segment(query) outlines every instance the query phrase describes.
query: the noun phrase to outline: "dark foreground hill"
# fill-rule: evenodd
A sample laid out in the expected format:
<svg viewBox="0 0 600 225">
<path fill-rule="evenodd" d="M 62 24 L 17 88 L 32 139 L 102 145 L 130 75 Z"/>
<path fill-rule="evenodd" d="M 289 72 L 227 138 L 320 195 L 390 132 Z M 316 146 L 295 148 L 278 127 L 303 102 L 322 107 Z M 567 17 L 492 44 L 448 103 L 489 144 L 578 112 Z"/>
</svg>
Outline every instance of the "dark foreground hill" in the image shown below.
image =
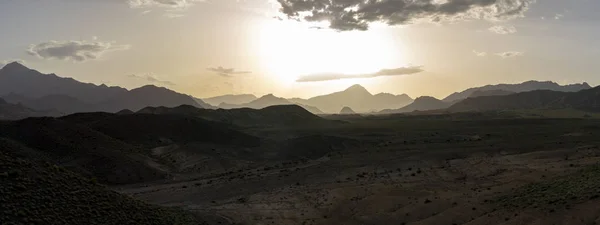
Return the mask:
<svg viewBox="0 0 600 225">
<path fill-rule="evenodd" d="M 220 109 L 216 110 L 202 109 L 187 105 L 183 105 L 175 108 L 159 107 L 148 107 L 136 112 L 139 114 L 168 114 L 194 116 L 213 121 L 245 127 L 268 126 L 295 126 L 318 125 L 324 125 L 336 123 L 338 121 L 331 121 L 315 115 L 300 106 L 294 105 L 277 105 L 259 109 L 244 108 L 236 109 Z"/>
<path fill-rule="evenodd" d="M 122 184 L 142 182 L 167 178 L 165 173 L 148 165 L 149 158 L 144 155 L 142 150 L 136 146 L 126 143 L 87 127 L 52 118 L 30 118 L 21 121 L 5 122 L 0 124 L 0 138 L 4 138 L 24 147 L 14 149 L 20 151 L 13 153 L 34 159 L 52 162 L 89 177 L 96 177 L 100 182 L 110 184 Z"/>
<path fill-rule="evenodd" d="M 57 166 L 51 164 L 31 162 L 6 153 L 7 148 L 12 148 L 16 146 L 9 146 L 0 139 L 0 207 L 0 224 L 42 224 L 65 225 L 79 225 L 84 224 L 93 225 L 124 224 L 171 225 L 188 225 L 205 224 L 198 216 L 173 208 L 164 208 L 147 204 L 142 202 L 106 189 L 96 184 L 94 180 L 90 180 Z"/>
</svg>

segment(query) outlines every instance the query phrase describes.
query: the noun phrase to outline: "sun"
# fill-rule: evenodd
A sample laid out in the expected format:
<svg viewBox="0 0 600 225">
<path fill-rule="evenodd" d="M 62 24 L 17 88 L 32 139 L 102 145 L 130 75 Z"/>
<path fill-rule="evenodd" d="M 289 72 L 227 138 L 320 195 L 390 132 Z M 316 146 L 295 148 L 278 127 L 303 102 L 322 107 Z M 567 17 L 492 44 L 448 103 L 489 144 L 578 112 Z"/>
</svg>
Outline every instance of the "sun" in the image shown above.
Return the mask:
<svg viewBox="0 0 600 225">
<path fill-rule="evenodd" d="M 387 32 L 378 30 L 337 32 L 329 29 L 317 29 L 327 27 L 327 23 L 303 23 L 292 21 L 281 21 L 271 20 L 265 22 L 261 27 L 259 44 L 260 60 L 263 67 L 272 75 L 285 82 L 294 82 L 299 76 L 318 73 L 335 73 L 354 74 L 371 73 L 386 68 L 391 68 L 403 66 L 404 61 L 401 53 L 397 51 L 399 43 L 392 38 Z"/>
</svg>

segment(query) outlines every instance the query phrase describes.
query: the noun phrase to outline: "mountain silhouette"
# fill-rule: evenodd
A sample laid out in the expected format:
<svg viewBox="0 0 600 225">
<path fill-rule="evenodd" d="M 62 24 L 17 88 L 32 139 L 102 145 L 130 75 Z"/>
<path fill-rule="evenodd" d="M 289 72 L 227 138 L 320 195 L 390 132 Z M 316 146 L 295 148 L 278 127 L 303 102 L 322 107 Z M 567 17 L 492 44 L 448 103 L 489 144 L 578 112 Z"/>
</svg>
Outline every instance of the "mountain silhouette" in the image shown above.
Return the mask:
<svg viewBox="0 0 600 225">
<path fill-rule="evenodd" d="M 445 102 L 430 96 L 423 96 L 414 100 L 414 102 L 406 106 L 399 109 L 390 109 L 379 112 L 379 114 L 385 114 L 404 113 L 416 111 L 425 111 L 443 109 L 449 107 L 452 103 Z"/>
<path fill-rule="evenodd" d="M 471 94 L 468 98 L 472 98 L 486 96 L 500 96 L 514 94 L 517 92 L 508 91 L 504 90 L 491 90 L 485 91 L 481 90 L 477 90 Z"/>
<path fill-rule="evenodd" d="M 173 107 L 185 104 L 201 108 L 210 107 L 206 102 L 202 105 L 191 97 L 191 96 L 178 93 L 169 89 L 152 85 L 147 85 L 142 87 L 125 92 L 114 97 L 105 102 L 100 103 L 99 106 L 102 111 L 117 112 L 124 109 L 128 109 L 133 111 L 137 111 L 145 107 L 151 106 L 152 107 L 160 106 Z"/>
<path fill-rule="evenodd" d="M 346 114 L 344 115 L 352 114 L 356 114 L 356 112 L 349 107 L 345 107 L 343 108 L 342 108 L 339 114 Z"/>
<path fill-rule="evenodd" d="M 0 69 L 0 96 L 4 97 L 10 103 L 19 103 L 34 110 L 56 110 L 66 114 L 81 112 L 92 112 L 96 111 L 115 112 L 125 109 L 136 111 L 148 106 L 165 106 L 172 107 L 187 104 L 197 107 L 210 108 L 214 107 L 190 96 L 175 92 L 166 88 L 149 85 L 130 90 L 119 87 L 109 87 L 105 85 L 97 85 L 80 82 L 71 78 L 63 78 L 53 74 L 44 74 L 26 67 L 16 62 L 13 62 Z"/>
<path fill-rule="evenodd" d="M 301 104 L 314 106 L 324 111 L 324 112 L 334 114 L 339 113 L 339 110 L 344 107 L 349 107 L 359 113 L 365 113 L 382 110 L 382 109 L 399 108 L 410 104 L 413 100 L 407 94 L 397 95 L 382 93 L 374 95 L 372 94 L 365 88 L 360 85 L 354 85 L 342 91 L 330 94 L 319 96 L 308 99 L 290 99 L 290 101 Z"/>
<path fill-rule="evenodd" d="M 258 98 L 254 95 L 250 94 L 242 94 L 238 95 L 226 95 L 207 98 L 201 99 L 205 102 L 211 105 L 217 106 L 223 103 L 233 105 L 237 105 L 244 104 L 248 103 L 257 99 Z"/>
<path fill-rule="evenodd" d="M 527 109 L 557 109 L 570 108 L 588 111 L 600 111 L 600 87 L 582 90 L 577 92 L 562 92 L 547 90 L 541 90 L 525 92 L 502 96 L 486 96 L 466 99 L 455 104 L 447 109 L 452 112 L 473 111 L 491 111 L 504 110 Z"/>
<path fill-rule="evenodd" d="M 241 104 L 237 105 L 233 104 L 221 103 L 218 108 L 228 109 L 245 108 L 257 109 L 261 109 L 272 106 L 283 105 L 298 105 L 303 108 L 314 114 L 325 114 L 319 108 L 314 106 L 300 103 L 295 103 L 285 98 L 277 97 L 272 94 L 268 94 L 245 104 Z"/>
<path fill-rule="evenodd" d="M 587 83 L 564 85 L 560 85 L 554 82 L 548 81 L 528 81 L 523 83 L 517 84 L 506 84 L 488 85 L 481 87 L 471 88 L 461 92 L 456 92 L 443 99 L 443 101 L 450 102 L 456 102 L 460 100 L 465 99 L 472 95 L 475 91 L 485 91 L 500 90 L 518 93 L 521 92 L 525 92 L 537 90 L 548 90 L 566 92 L 576 92 L 582 90 L 592 88 Z"/>
<path fill-rule="evenodd" d="M 30 98 L 38 98 L 50 95 L 65 95 L 77 98 L 85 102 L 92 103 L 98 103 L 109 99 L 120 94 L 127 92 L 126 89 L 118 87 L 108 87 L 104 85 L 96 85 L 77 81 L 71 78 L 63 78 L 53 74 L 43 74 L 35 70 L 32 70 L 16 62 L 13 62 L 0 69 L 0 97 L 12 93 L 18 94 Z"/>
</svg>

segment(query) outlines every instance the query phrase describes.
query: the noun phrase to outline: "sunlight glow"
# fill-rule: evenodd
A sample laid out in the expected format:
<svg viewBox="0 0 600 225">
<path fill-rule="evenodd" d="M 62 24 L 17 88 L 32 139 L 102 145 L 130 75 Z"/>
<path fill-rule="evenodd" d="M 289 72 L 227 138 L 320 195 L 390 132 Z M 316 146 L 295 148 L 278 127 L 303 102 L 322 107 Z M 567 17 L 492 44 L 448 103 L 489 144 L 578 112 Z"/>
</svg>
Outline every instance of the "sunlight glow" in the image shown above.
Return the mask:
<svg viewBox="0 0 600 225">
<path fill-rule="evenodd" d="M 318 29 L 328 27 L 328 22 L 310 24 L 291 21 L 271 21 L 265 21 L 261 28 L 259 44 L 260 60 L 264 68 L 269 72 L 285 83 L 293 82 L 301 75 L 320 73 L 337 73 L 352 74 L 373 73 L 385 68 L 394 68 L 404 66 L 406 62 L 401 53 L 397 51 L 399 42 L 382 30 L 371 30 L 367 32 L 338 32 L 327 29 Z"/>
</svg>

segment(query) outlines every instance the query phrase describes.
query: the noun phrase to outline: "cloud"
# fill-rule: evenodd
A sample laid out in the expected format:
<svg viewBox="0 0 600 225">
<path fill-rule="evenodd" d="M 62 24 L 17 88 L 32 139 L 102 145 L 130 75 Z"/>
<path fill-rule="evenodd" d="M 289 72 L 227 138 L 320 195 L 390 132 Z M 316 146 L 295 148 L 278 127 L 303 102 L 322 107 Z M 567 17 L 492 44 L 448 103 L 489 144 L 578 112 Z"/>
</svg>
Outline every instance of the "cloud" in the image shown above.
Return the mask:
<svg viewBox="0 0 600 225">
<path fill-rule="evenodd" d="M 437 23 L 481 19 L 495 21 L 505 20 L 523 17 L 525 13 L 536 0 L 384 0 L 339 0 L 335 1 L 325 0 L 277 0 L 281 7 L 280 11 L 290 19 L 311 22 L 330 21 L 330 28 L 340 31 L 357 30 L 367 30 L 370 24 L 378 22 L 392 26 L 410 24 L 418 22 L 432 22 Z"/>
<path fill-rule="evenodd" d="M 516 27 L 509 25 L 504 26 L 500 25 L 496 25 L 498 26 L 493 26 L 488 29 L 490 31 L 494 33 L 501 34 L 512 34 L 517 32 L 517 31 Z"/>
<path fill-rule="evenodd" d="M 21 64 L 25 64 L 25 61 L 21 59 L 13 59 L 9 60 L 4 60 L 0 61 L 0 68 L 2 68 L 6 65 L 13 62 L 17 62 Z"/>
<path fill-rule="evenodd" d="M 487 54 L 486 52 L 480 52 L 476 50 L 473 50 L 473 52 L 476 56 L 480 57 L 484 57 L 488 55 Z"/>
<path fill-rule="evenodd" d="M 162 7 L 176 9 L 184 9 L 194 5 L 195 3 L 205 1 L 203 0 L 126 0 L 129 6 L 133 8 L 141 8 L 158 7 Z"/>
<path fill-rule="evenodd" d="M 128 45 L 113 45 L 115 44 L 110 42 L 90 41 L 49 41 L 42 43 L 31 45 L 27 51 L 28 54 L 44 59 L 54 59 L 81 62 L 98 59 L 105 53 L 113 51 L 126 50 L 131 47 Z"/>
<path fill-rule="evenodd" d="M 507 58 L 521 56 L 525 53 L 522 52 L 514 51 L 508 51 L 506 52 L 496 53 L 496 55 L 501 57 L 503 58 Z"/>
<path fill-rule="evenodd" d="M 161 80 L 154 75 L 149 74 L 141 75 L 131 74 L 127 77 L 143 80 L 144 80 L 151 83 L 157 83 L 166 85 L 171 86 L 175 86 L 176 84 L 170 81 L 162 80 Z"/>
<path fill-rule="evenodd" d="M 369 78 L 385 76 L 396 76 L 414 74 L 419 73 L 424 71 L 421 66 L 413 66 L 411 67 L 404 67 L 392 69 L 383 69 L 378 72 L 374 73 L 353 75 L 349 74 L 334 73 L 330 73 L 314 74 L 303 76 L 296 80 L 298 82 L 313 82 L 335 80 L 347 79 L 358 78 Z"/>
<path fill-rule="evenodd" d="M 233 68 L 224 68 L 220 66 L 219 67 L 213 68 L 208 68 L 207 70 L 214 72 L 222 76 L 226 76 L 228 77 L 232 75 L 239 74 L 249 74 L 253 72 L 247 71 L 237 71 Z"/>
</svg>

